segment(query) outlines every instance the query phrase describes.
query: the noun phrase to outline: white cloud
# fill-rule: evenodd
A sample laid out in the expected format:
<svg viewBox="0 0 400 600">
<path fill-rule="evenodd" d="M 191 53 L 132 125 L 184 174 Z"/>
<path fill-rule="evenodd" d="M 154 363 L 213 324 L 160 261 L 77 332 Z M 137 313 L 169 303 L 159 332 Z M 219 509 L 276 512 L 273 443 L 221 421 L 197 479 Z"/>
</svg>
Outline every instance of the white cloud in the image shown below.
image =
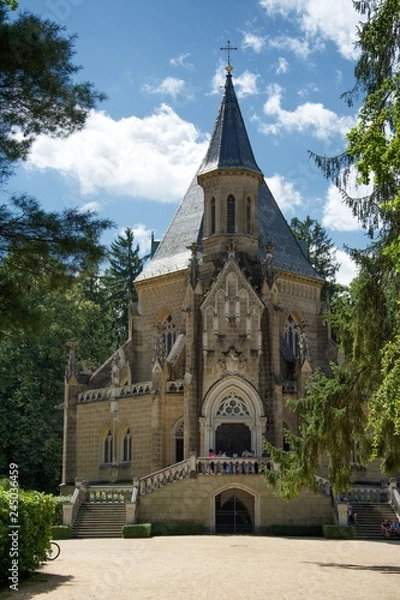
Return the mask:
<svg viewBox="0 0 400 600">
<path fill-rule="evenodd" d="M 258 94 L 257 82 L 259 75 L 246 70 L 239 75 L 234 75 L 234 84 L 237 96 L 242 98 L 251 95 Z M 225 64 L 221 59 L 217 64 L 211 84 L 211 95 L 221 94 L 221 91 L 225 86 L 226 77 Z"/>
<path fill-rule="evenodd" d="M 183 54 L 178 56 L 178 57 L 170 59 L 170 64 L 175 67 L 193 68 L 193 64 L 191 63 L 187 60 L 191 55 L 190 53 L 185 53 Z"/>
<path fill-rule="evenodd" d="M 185 93 L 186 98 L 187 96 L 186 84 L 184 80 L 168 77 L 167 77 L 157 85 L 151 86 L 153 85 L 145 84 L 142 89 L 148 93 L 170 96 L 175 99 L 179 96 Z"/>
<path fill-rule="evenodd" d="M 240 75 L 235 78 L 234 82 L 238 97 L 245 97 L 245 96 L 258 94 L 257 84 L 257 80 L 259 75 L 250 72 L 246 70 Z"/>
<path fill-rule="evenodd" d="M 354 262 L 347 253 L 342 250 L 336 249 L 336 260 L 341 265 L 336 275 L 336 281 L 343 285 L 349 285 L 353 279 L 357 274 L 357 268 Z"/>
<path fill-rule="evenodd" d="M 277 134 L 282 131 L 307 133 L 319 139 L 327 139 L 331 136 L 337 134 L 345 135 L 355 123 L 354 117 L 340 117 L 334 112 L 326 108 L 320 103 L 315 103 L 307 102 L 296 107 L 293 111 L 289 111 L 282 108 L 282 104 L 283 88 L 276 84 L 267 87 L 268 98 L 264 105 L 263 110 L 266 116 L 275 118 L 274 123 L 265 123 L 260 126 L 261 131 L 266 134 Z"/>
<path fill-rule="evenodd" d="M 116 121 L 104 113 L 92 111 L 83 130 L 72 135 L 65 139 L 55 139 L 45 136 L 40 136 L 35 143 L 26 165 L 29 169 L 52 169 L 78 183 L 81 193 L 89 194 L 107 191 L 117 195 L 125 195 L 163 202 L 173 202 L 181 198 L 206 152 L 208 145 L 208 138 L 200 133 L 192 123 L 183 120 L 168 106 L 163 104 L 152 114 L 143 118 L 133 116 Z"/>
<path fill-rule="evenodd" d="M 152 230 L 147 228 L 145 224 L 138 223 L 129 228 L 133 232 L 134 236 L 134 245 L 139 244 L 140 250 L 140 255 L 142 256 L 149 253 L 151 246 L 151 234 Z"/>
<path fill-rule="evenodd" d="M 251 48 L 256 54 L 260 53 L 265 46 L 265 38 L 254 34 L 250 32 L 246 32 L 243 36 L 241 47 L 243 49 Z"/>
<path fill-rule="evenodd" d="M 326 203 L 324 207 L 322 221 L 323 226 L 334 231 L 340 231 L 344 232 L 359 231 L 361 227 L 357 219 L 353 215 L 351 210 L 344 202 L 339 190 L 335 185 L 331 184 L 328 189 L 326 199 Z"/>
<path fill-rule="evenodd" d="M 270 47 L 275 49 L 282 50 L 286 50 L 294 53 L 298 57 L 304 60 L 308 58 L 314 49 L 321 50 L 321 45 L 314 44 L 314 48 L 310 47 L 310 43 L 307 39 L 301 38 L 297 38 L 291 37 L 287 35 L 281 35 L 274 38 L 269 39 L 268 43 Z"/>
<path fill-rule="evenodd" d="M 348 0 L 335 0 L 335 2 L 324 0 L 258 0 L 269 16 L 279 15 L 285 18 L 294 18 L 308 40 L 313 40 L 320 38 L 331 41 L 336 44 L 339 52 L 345 59 L 354 59 L 358 56 L 354 46 L 356 35 L 356 26 L 360 19 L 360 15 L 354 10 L 352 2 Z"/>
<path fill-rule="evenodd" d="M 278 62 L 277 68 L 276 69 L 276 73 L 277 75 L 281 74 L 285 74 L 290 70 L 288 61 L 283 57 L 279 57 Z"/>
<path fill-rule="evenodd" d="M 297 93 L 300 98 L 304 98 L 308 96 L 312 93 L 320 92 L 318 87 L 315 83 L 311 82 L 304 86 L 300 89 L 299 89 Z"/>
<path fill-rule="evenodd" d="M 303 202 L 301 194 L 295 190 L 293 183 L 285 180 L 283 176 L 276 174 L 269 178 L 265 178 L 265 180 L 279 206 L 283 212 L 290 212 L 296 206 L 300 206 Z"/>
</svg>

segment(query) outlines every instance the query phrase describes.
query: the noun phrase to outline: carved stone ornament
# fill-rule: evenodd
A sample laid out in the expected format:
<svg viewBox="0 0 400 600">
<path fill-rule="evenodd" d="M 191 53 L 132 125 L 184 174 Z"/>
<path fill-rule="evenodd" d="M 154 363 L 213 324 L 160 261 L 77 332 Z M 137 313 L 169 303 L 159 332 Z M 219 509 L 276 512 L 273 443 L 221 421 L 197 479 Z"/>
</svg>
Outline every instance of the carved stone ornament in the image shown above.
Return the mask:
<svg viewBox="0 0 400 600">
<path fill-rule="evenodd" d="M 237 352 L 232 345 L 226 353 L 222 353 L 218 363 L 221 370 L 221 375 L 228 374 L 235 374 L 244 372 L 246 365 L 246 360 L 241 352 Z"/>
<path fill-rule="evenodd" d="M 76 374 L 77 367 L 75 350 L 77 343 L 73 341 L 71 341 L 66 344 L 69 349 L 69 354 L 67 364 L 65 370 L 65 376 L 68 381 L 72 376 Z"/>
</svg>

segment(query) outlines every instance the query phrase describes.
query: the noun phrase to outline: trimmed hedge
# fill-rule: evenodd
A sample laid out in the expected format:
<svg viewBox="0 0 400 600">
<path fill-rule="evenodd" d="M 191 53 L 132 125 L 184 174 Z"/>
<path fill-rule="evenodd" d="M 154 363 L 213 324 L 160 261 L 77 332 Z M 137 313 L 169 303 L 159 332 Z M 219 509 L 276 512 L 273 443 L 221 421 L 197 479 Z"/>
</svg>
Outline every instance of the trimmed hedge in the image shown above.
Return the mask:
<svg viewBox="0 0 400 600">
<path fill-rule="evenodd" d="M 122 527 L 122 534 L 124 538 L 140 538 L 151 537 L 152 533 L 152 527 L 151 523 L 144 523 L 140 524 L 128 524 Z"/>
<path fill-rule="evenodd" d="M 171 523 L 167 524 L 159 523 L 154 523 L 152 529 L 153 535 L 158 536 L 167 535 L 202 535 L 206 533 L 206 529 L 202 524 L 196 523 Z"/>
<path fill-rule="evenodd" d="M 318 525 L 283 525 L 272 525 L 266 529 L 266 534 L 272 536 L 277 536 L 310 537 L 323 537 L 323 527 Z"/>
<path fill-rule="evenodd" d="M 72 529 L 70 526 L 62 525 L 52 525 L 51 527 L 51 531 L 52 539 L 56 540 L 69 539 L 72 537 Z"/>
<path fill-rule="evenodd" d="M 355 534 L 355 528 L 352 526 L 327 525 L 326 525 L 323 525 L 323 534 L 325 538 L 330 539 L 353 539 Z"/>
<path fill-rule="evenodd" d="M 17 586 L 11 589 L 17 590 L 19 580 L 36 570 L 46 559 L 48 549 L 50 545 L 52 520 L 54 512 L 54 504 L 50 495 L 33 491 L 23 491 L 12 483 L 0 486 L 0 585 Z"/>
</svg>

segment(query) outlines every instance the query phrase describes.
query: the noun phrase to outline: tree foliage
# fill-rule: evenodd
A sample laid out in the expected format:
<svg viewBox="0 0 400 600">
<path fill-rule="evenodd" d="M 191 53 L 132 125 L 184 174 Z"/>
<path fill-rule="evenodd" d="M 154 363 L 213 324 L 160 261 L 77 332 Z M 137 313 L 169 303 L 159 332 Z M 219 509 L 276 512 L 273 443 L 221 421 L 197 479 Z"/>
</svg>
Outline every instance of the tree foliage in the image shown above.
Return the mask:
<svg viewBox="0 0 400 600">
<path fill-rule="evenodd" d="M 137 301 L 137 296 L 134 284 L 135 279 L 143 269 L 143 263 L 146 257 L 142 258 L 139 256 L 140 248 L 138 244 L 135 247 L 134 240 L 134 234 L 132 229 L 126 228 L 122 234 L 118 235 L 111 245 L 108 255 L 108 266 L 102 278 L 102 285 L 104 286 L 108 299 L 107 303 L 113 315 L 113 330 L 116 337 L 116 344 L 119 345 L 127 340 L 128 332 L 129 308 L 132 302 Z"/>
<path fill-rule="evenodd" d="M 38 322 L 32 312 L 31 293 L 49 284 L 54 288 L 69 285 L 72 276 L 92 261 L 97 262 L 105 250 L 100 241 L 102 232 L 111 225 L 110 221 L 98 219 L 95 215 L 71 209 L 60 212 L 47 212 L 41 208 L 39 202 L 27 194 L 17 197 L 7 192 L 5 184 L 18 164 L 27 158 L 34 141 L 39 135 L 64 136 L 82 128 L 90 111 L 103 97 L 89 82 L 77 83 L 76 77 L 80 67 L 73 64 L 74 38 L 66 36 L 59 25 L 26 13 L 11 21 L 2 2 L 0 6 L 0 50 L 2 58 L 0 69 L 0 181 L 2 185 L 0 203 L 0 332 L 13 327 L 28 327 Z"/>
<path fill-rule="evenodd" d="M 324 291 L 324 295 L 329 295 L 333 290 L 337 272 L 340 266 L 336 259 L 336 252 L 333 241 L 328 235 L 326 231 L 318 221 L 308 216 L 302 221 L 295 217 L 291 219 L 290 226 L 292 231 L 297 240 L 304 246 L 306 255 L 318 274 L 325 279 L 327 283 Z"/>
<path fill-rule="evenodd" d="M 0 340 L 0 379 L 2 383 L 0 391 L 0 464 L 2 469 L 11 462 L 18 463 L 21 484 L 26 488 L 36 489 L 56 493 L 61 477 L 63 414 L 61 407 L 64 391 L 64 373 L 68 355 L 67 342 L 77 341 L 77 356 L 79 368 L 88 371 L 100 365 L 114 348 L 110 334 L 110 321 L 104 303 L 87 298 L 85 290 L 86 286 L 84 276 L 76 278 L 68 291 L 44 289 L 33 293 L 31 300 L 32 308 L 39 319 L 48 325 L 36 332 L 26 331 L 23 336 L 16 330 L 7 331 Z"/>
<path fill-rule="evenodd" d="M 327 178 L 332 179 L 342 192 L 343 200 L 369 231 L 371 242 L 367 249 L 350 251 L 358 266 L 359 274 L 348 289 L 335 297 L 330 317 L 341 346 L 342 362 L 332 368 L 332 378 L 317 372 L 313 377 L 304 398 L 293 403 L 299 417 L 299 435 L 288 434 L 291 446 L 289 454 L 269 447 L 270 454 L 281 463 L 280 471 L 266 476 L 281 487 L 281 494 L 288 496 L 297 493 L 303 484 L 312 486 L 322 453 L 328 458 L 330 484 L 337 493 L 346 489 L 350 476 L 351 451 L 356 447 L 359 461 L 364 464 L 373 457 L 380 457 L 383 471 L 389 475 L 396 474 L 400 468 L 400 410 L 399 357 L 400 225 L 399 212 L 400 188 L 399 184 L 400 150 L 399 134 L 400 116 L 400 3 L 396 0 L 364 0 L 353 4 L 363 20 L 359 26 L 357 44 L 361 53 L 355 69 L 355 86 L 343 96 L 350 106 L 362 95 L 362 104 L 357 124 L 347 136 L 347 146 L 342 155 L 334 157 L 312 156 Z M 358 184 L 369 184 L 368 192 L 358 196 L 349 191 L 348 183 L 356 172 Z"/>
<path fill-rule="evenodd" d="M 15 21 L 10 21 L 4 9 L 0 7 L 0 49 L 2 60 L 0 71 L 0 174 L 8 176 L 16 161 L 26 159 L 36 137 L 41 134 L 63 137 L 82 128 L 89 112 L 104 95 L 96 91 L 90 82 L 75 83 L 75 77 L 81 68 L 72 63 L 74 38 L 65 36 L 62 28 L 57 24 L 40 18 L 28 13 L 22 14 Z"/>
</svg>

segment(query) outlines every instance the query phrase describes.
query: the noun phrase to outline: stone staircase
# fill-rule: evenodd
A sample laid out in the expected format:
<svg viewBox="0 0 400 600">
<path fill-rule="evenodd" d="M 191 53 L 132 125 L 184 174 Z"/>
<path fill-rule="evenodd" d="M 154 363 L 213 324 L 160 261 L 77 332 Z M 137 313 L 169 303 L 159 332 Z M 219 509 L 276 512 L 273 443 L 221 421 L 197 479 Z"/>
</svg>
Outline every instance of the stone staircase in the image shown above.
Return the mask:
<svg viewBox="0 0 400 600">
<path fill-rule="evenodd" d="M 122 537 L 121 529 L 126 523 L 126 509 L 124 503 L 92 503 L 83 503 L 80 507 L 73 528 L 72 534 L 74 538 L 111 538 Z"/>
<path fill-rule="evenodd" d="M 386 503 L 353 503 L 353 510 L 358 514 L 357 523 L 355 530 L 355 539 L 370 539 L 382 540 L 383 538 L 381 534 L 380 525 L 382 521 L 386 518 L 391 522 L 396 520 L 396 516 L 390 504 Z M 400 541 L 400 537 L 396 539 Z"/>
</svg>

